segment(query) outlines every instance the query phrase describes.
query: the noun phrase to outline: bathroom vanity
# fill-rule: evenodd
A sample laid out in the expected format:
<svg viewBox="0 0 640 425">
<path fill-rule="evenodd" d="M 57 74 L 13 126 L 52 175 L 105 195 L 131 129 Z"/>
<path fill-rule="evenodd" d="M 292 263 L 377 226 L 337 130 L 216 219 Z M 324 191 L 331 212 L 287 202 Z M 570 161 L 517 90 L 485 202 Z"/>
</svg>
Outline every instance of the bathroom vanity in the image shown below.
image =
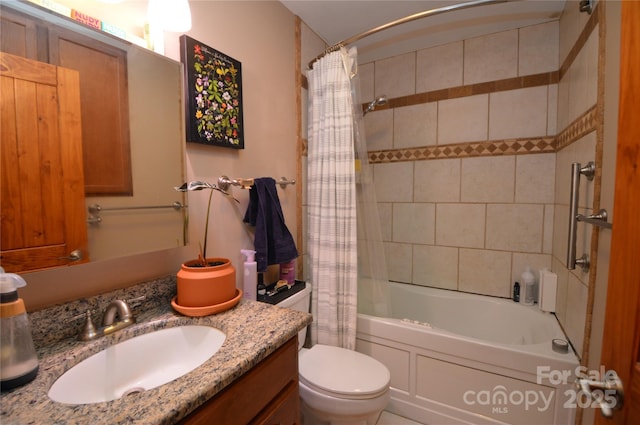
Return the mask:
<svg viewBox="0 0 640 425">
<path fill-rule="evenodd" d="M 214 315 L 196 318 L 184 316 L 172 310 L 170 300 L 175 294 L 175 276 L 165 278 L 106 294 L 30 313 L 33 334 L 40 363 L 40 370 L 35 381 L 0 396 L 0 424 L 90 423 L 99 424 L 200 424 L 293 423 L 297 421 L 299 407 L 298 394 L 297 333 L 311 322 L 311 315 L 258 302 L 243 300 L 231 310 Z M 112 345 L 146 333 L 171 327 L 186 325 L 213 326 L 226 334 L 226 340 L 214 355 L 194 370 L 164 385 L 107 402 L 73 405 L 54 402 L 46 394 L 55 380 L 74 365 Z M 130 303 L 138 323 L 108 336 L 85 342 L 76 339 L 83 320 L 73 318 L 89 309 L 100 310 L 113 299 L 142 300 Z"/>
<path fill-rule="evenodd" d="M 299 422 L 299 403 L 297 359 L 298 353 L 296 336 L 220 393 L 179 422 L 180 425 L 190 425 L 219 423 L 224 424 L 294 424 Z"/>
</svg>

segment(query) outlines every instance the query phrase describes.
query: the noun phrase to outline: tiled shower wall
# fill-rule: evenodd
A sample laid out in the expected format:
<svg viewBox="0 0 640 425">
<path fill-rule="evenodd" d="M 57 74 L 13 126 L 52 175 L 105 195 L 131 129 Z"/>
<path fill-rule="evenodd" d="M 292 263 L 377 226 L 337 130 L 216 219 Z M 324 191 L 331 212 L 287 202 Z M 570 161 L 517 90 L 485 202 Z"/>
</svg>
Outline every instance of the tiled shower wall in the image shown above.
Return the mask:
<svg viewBox="0 0 640 425">
<path fill-rule="evenodd" d="M 504 297 L 510 297 L 512 284 L 529 265 L 534 270 L 552 265 L 554 202 L 556 158 L 551 141 L 556 134 L 558 85 L 555 73 L 558 69 L 558 20 L 547 23 L 498 33 L 413 52 L 360 66 L 362 99 L 366 101 L 383 94 L 392 100 L 388 107 L 365 115 L 366 138 L 372 160 L 390 280 Z"/>
<path fill-rule="evenodd" d="M 569 3 L 560 19 L 560 55 L 561 61 L 558 94 L 558 127 L 556 167 L 554 238 L 552 268 L 558 275 L 558 301 L 557 316 L 578 353 L 585 354 L 588 346 L 584 346 L 589 307 L 589 285 L 595 285 L 595 276 L 578 268 L 569 271 L 566 266 L 571 165 L 575 161 L 585 166 L 589 161 L 595 161 L 598 169 L 596 178 L 592 181 L 581 177 L 579 197 L 579 213 L 587 215 L 592 213 L 594 205 L 600 205 L 600 170 L 602 158 L 598 158 L 597 151 L 601 156 L 603 143 L 601 131 L 603 122 L 599 117 L 602 113 L 603 76 L 599 69 L 602 61 L 600 47 L 602 34 L 601 29 L 604 4 L 600 2 L 592 15 L 581 13 Z M 583 223 L 578 223 L 576 255 L 588 254 L 594 264 L 598 247 L 593 252 L 591 245 L 593 226 Z M 612 139 L 608 142 L 615 144 L 616 140 Z M 617 86 L 610 89 L 617 90 Z"/>
</svg>

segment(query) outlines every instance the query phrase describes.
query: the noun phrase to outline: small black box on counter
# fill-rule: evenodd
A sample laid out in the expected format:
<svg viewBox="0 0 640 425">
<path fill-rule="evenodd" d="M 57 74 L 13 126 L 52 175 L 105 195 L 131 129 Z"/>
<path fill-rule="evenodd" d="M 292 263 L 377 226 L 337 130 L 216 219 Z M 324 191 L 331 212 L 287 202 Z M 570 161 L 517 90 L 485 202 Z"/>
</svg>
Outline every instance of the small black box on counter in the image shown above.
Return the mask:
<svg viewBox="0 0 640 425">
<path fill-rule="evenodd" d="M 282 301 L 305 288 L 305 281 L 295 280 L 293 285 L 282 284 L 278 285 L 280 281 L 271 284 L 267 286 L 264 294 L 258 293 L 257 296 L 257 301 L 268 303 L 274 305 Z"/>
</svg>

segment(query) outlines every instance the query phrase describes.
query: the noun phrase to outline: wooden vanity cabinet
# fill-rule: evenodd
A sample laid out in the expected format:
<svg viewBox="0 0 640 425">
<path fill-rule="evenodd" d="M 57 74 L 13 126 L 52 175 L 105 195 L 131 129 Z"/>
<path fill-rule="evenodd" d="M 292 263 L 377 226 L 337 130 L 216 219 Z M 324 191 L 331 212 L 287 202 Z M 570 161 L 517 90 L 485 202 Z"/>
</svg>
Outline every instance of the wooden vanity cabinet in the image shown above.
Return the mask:
<svg viewBox="0 0 640 425">
<path fill-rule="evenodd" d="M 290 425 L 299 423 L 298 357 L 298 348 L 297 335 L 233 383 L 179 422 L 180 425 L 207 425 L 211 424 L 240 425 L 252 424 L 261 425 L 270 425 L 277 424 Z"/>
</svg>

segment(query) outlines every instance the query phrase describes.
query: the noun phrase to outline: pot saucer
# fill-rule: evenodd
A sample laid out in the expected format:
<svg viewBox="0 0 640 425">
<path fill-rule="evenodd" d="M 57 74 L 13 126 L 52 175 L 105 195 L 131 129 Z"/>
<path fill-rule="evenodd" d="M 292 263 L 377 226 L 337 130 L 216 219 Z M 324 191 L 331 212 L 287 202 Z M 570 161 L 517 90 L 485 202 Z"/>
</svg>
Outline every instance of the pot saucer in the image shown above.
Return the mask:
<svg viewBox="0 0 640 425">
<path fill-rule="evenodd" d="M 181 306 L 176 303 L 176 296 L 171 301 L 172 307 L 178 312 L 191 317 L 197 317 L 210 315 L 226 311 L 238 304 L 243 294 L 242 290 L 236 289 L 236 296 L 230 300 L 225 302 L 209 306 L 197 307 L 189 307 Z"/>
</svg>

